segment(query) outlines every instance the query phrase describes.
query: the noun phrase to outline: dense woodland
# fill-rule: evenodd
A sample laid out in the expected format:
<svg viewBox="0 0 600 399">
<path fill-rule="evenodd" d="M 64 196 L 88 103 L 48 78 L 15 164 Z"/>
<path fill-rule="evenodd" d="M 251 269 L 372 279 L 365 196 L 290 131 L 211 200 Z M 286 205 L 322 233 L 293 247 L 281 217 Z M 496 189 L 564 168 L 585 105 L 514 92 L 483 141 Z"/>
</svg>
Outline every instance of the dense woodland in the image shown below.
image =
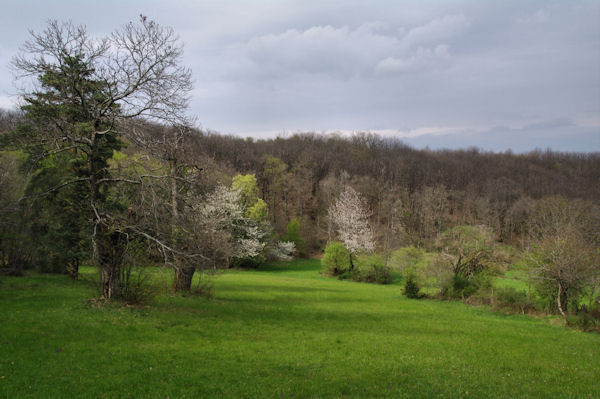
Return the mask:
<svg viewBox="0 0 600 399">
<path fill-rule="evenodd" d="M 321 244 L 328 239 L 325 216 L 332 201 L 347 183 L 363 194 L 374 213 L 373 220 L 380 235 L 397 220 L 406 231 L 407 242 L 424 242 L 449 227 L 462 224 L 484 224 L 493 229 L 499 241 L 514 240 L 522 231 L 522 225 L 533 208 L 535 201 L 548 196 L 559 196 L 587 201 L 592 209 L 600 201 L 600 154 L 562 153 L 538 150 L 524 154 L 482 152 L 475 148 L 457 151 L 436 151 L 411 149 L 399 140 L 366 133 L 358 133 L 350 137 L 309 133 L 258 141 L 210 133 L 197 132 L 197 149 L 231 173 L 253 173 L 257 176 L 263 196 L 270 206 L 270 216 L 280 232 L 284 231 L 286 222 L 294 218 L 301 219 L 308 236 L 314 236 Z"/>
<path fill-rule="evenodd" d="M 175 270 L 174 290 L 189 290 L 194 271 L 237 267 L 256 267 L 269 258 L 320 255 L 327 246 L 341 239 L 349 252 L 350 272 L 354 267 L 352 256 L 363 251 L 381 256 L 363 280 L 377 282 L 401 247 L 440 253 L 453 275 L 454 297 L 464 298 L 482 286 L 477 277 L 497 262 L 498 254 L 483 249 L 501 244 L 529 254 L 549 293 L 564 316 L 570 300 L 578 310 L 580 296 L 586 293 L 594 297 L 598 284 L 598 251 L 600 240 L 600 153 L 562 153 L 538 150 L 525 154 L 483 152 L 477 149 L 433 151 L 412 149 L 399 140 L 368 133 L 350 135 L 303 133 L 266 140 L 234 137 L 195 128 L 186 115 L 191 73 L 179 66 L 182 48 L 173 32 L 141 17 L 139 24 L 131 24 L 104 41 L 89 42 L 85 32 L 69 24 L 51 23 L 45 32 L 34 36 L 23 55 L 15 58 L 15 67 L 36 80 L 35 90 L 23 94 L 23 107 L 18 111 L 0 111 L 0 213 L 1 267 L 3 274 L 18 274 L 33 268 L 47 272 L 67 272 L 76 277 L 78 264 L 93 262 L 99 266 L 104 298 L 124 297 L 131 265 L 163 264 Z M 356 218 L 345 216 L 343 196 L 360 208 Z M 345 241 L 341 236 L 359 223 L 364 229 Z M 336 264 L 332 274 L 344 275 L 348 270 Z M 367 235 L 370 242 L 352 243 Z M 410 284 L 423 284 L 418 275 Z"/>
<path fill-rule="evenodd" d="M 524 226 L 537 201 L 545 197 L 560 196 L 580 203 L 589 210 L 589 216 L 600 222 L 598 211 L 600 197 L 600 153 L 566 153 L 536 150 L 525 154 L 483 152 L 476 148 L 464 150 L 417 150 L 406 145 L 400 140 L 369 133 L 356 133 L 350 137 L 334 134 L 298 133 L 291 136 L 265 140 L 256 140 L 194 129 L 187 138 L 185 155 L 202 168 L 204 189 L 208 190 L 238 174 L 255 174 L 262 199 L 267 202 L 269 218 L 280 235 L 285 234 L 287 224 L 294 219 L 299 221 L 303 236 L 309 239 L 308 253 L 319 252 L 331 238 L 328 230 L 327 209 L 347 184 L 363 194 L 373 212 L 372 221 L 380 238 L 395 224 L 403 230 L 402 243 L 424 244 L 441 232 L 456 225 L 486 225 L 493 230 L 498 240 L 516 244 L 524 231 Z M 0 109 L 0 132 L 8 133 L 22 121 L 22 113 Z M 123 151 L 132 155 L 148 151 L 129 141 Z M 163 127 L 144 123 L 148 135 L 159 134 Z M 381 238 L 377 245 L 386 245 Z"/>
</svg>

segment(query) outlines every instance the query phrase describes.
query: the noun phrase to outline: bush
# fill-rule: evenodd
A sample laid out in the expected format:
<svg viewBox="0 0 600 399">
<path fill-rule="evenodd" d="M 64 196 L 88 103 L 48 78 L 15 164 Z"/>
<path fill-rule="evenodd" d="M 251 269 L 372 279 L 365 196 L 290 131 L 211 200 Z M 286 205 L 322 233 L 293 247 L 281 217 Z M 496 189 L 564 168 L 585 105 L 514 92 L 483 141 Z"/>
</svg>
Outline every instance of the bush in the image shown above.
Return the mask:
<svg viewBox="0 0 600 399">
<path fill-rule="evenodd" d="M 442 291 L 444 287 L 446 287 L 450 285 L 453 275 L 452 270 L 448 263 L 446 258 L 439 254 L 427 254 L 423 261 L 423 266 L 416 271 L 416 277 L 418 277 L 420 283 L 424 286 L 432 290 L 436 290 L 438 292 Z"/>
<path fill-rule="evenodd" d="M 454 274 L 450 280 L 442 289 L 442 295 L 449 298 L 462 299 L 467 299 L 480 290 L 485 290 L 491 287 L 491 277 L 485 273 L 479 273 L 473 276 L 465 276 L 462 274 Z"/>
<path fill-rule="evenodd" d="M 425 256 L 425 252 L 423 249 L 412 246 L 401 248 L 392 252 L 390 258 L 390 265 L 397 268 L 403 272 L 407 269 L 415 269 L 422 265 L 421 264 Z"/>
<path fill-rule="evenodd" d="M 379 256 L 372 255 L 370 256 L 359 256 L 356 262 L 356 268 L 353 272 L 352 278 L 356 281 L 360 281 L 381 284 L 388 284 L 392 282 L 391 268 L 385 265 L 383 261 Z"/>
<path fill-rule="evenodd" d="M 540 305 L 539 303 L 540 310 L 546 313 L 555 314 L 559 314 L 556 297 L 557 287 L 556 282 L 546 279 L 535 279 L 533 285 L 536 293 L 539 298 Z M 570 303 L 563 303 L 563 308 L 568 312 L 571 308 Z"/>
<path fill-rule="evenodd" d="M 524 313 L 537 310 L 533 301 L 531 300 L 526 292 L 518 290 L 512 287 L 503 287 L 494 289 L 494 298 L 496 306 L 500 308 L 507 308 L 513 311 Z"/>
<path fill-rule="evenodd" d="M 341 242 L 330 242 L 325 249 L 324 254 L 321 260 L 321 263 L 324 268 L 325 273 L 329 275 L 337 276 L 341 275 L 350 270 L 350 254 L 347 248 Z"/>
<path fill-rule="evenodd" d="M 196 286 L 192 288 L 191 293 L 192 295 L 206 298 L 207 299 L 214 299 L 214 282 L 207 273 L 199 273 L 199 277 L 198 282 Z"/>
<path fill-rule="evenodd" d="M 267 259 L 265 255 L 261 253 L 253 257 L 235 258 L 231 260 L 231 266 L 235 268 L 247 268 L 258 269 L 261 265 L 265 263 Z"/>
<path fill-rule="evenodd" d="M 142 267 L 136 267 L 134 271 L 134 266 L 130 265 L 122 268 L 121 285 L 121 292 L 123 301 L 132 305 L 140 305 L 152 303 L 159 295 L 161 291 L 161 287 L 151 281 L 151 276 L 147 269 Z"/>
<path fill-rule="evenodd" d="M 600 315 L 593 312 L 582 310 L 584 311 L 579 311 L 576 315 L 572 315 L 567 317 L 567 325 L 579 329 L 583 331 L 592 332 L 600 332 Z"/>
<path fill-rule="evenodd" d="M 404 294 L 407 298 L 416 299 L 422 299 L 425 295 L 420 292 L 420 288 L 415 277 L 412 273 L 407 275 L 404 287 Z"/>
</svg>

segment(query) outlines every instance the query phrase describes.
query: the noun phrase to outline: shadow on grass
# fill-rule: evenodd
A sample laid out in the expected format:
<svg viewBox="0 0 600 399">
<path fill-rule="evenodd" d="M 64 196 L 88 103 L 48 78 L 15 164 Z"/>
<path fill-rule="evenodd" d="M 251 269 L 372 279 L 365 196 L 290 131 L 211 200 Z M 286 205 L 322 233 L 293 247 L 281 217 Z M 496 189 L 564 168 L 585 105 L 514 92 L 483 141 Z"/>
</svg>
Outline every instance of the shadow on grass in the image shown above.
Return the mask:
<svg viewBox="0 0 600 399">
<path fill-rule="evenodd" d="M 340 293 L 346 291 L 342 289 L 327 288 L 293 285 L 279 285 L 275 283 L 261 285 L 257 284 L 233 284 L 229 283 L 225 286 L 219 286 L 218 288 L 217 297 L 219 293 L 228 292 L 247 292 L 280 294 L 285 293 L 317 293 L 321 292 L 326 293 Z"/>
<path fill-rule="evenodd" d="M 270 262 L 266 264 L 260 266 L 256 271 L 281 272 L 288 272 L 292 271 L 299 272 L 316 272 L 320 271 L 322 267 L 319 259 L 298 259 L 293 261 L 287 262 L 282 261 L 274 262 Z"/>
</svg>

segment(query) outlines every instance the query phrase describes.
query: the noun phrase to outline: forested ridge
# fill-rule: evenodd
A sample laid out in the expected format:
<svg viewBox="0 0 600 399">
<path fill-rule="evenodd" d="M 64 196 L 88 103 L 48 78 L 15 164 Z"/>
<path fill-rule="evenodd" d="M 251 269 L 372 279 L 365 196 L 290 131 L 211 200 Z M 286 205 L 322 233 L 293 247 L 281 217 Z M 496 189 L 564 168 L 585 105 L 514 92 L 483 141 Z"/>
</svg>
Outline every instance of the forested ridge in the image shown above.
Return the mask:
<svg viewBox="0 0 600 399">
<path fill-rule="evenodd" d="M 501 241 L 514 236 L 534 201 L 547 196 L 563 196 L 570 199 L 580 199 L 597 205 L 600 196 L 600 153 L 566 153 L 536 150 L 525 154 L 483 152 L 476 148 L 461 150 L 416 150 L 398 140 L 367 133 L 357 133 L 349 137 L 332 134 L 300 133 L 288 137 L 265 140 L 246 139 L 214 133 L 198 132 L 196 137 L 198 150 L 232 173 L 256 173 L 264 197 L 275 207 L 271 211 L 281 231 L 291 218 L 302 217 L 308 222 L 319 223 L 319 215 L 324 215 L 336 189 L 340 191 L 342 184 L 350 184 L 365 196 L 374 212 L 374 217 L 380 224 L 389 222 L 391 204 L 401 200 L 404 220 L 414 239 L 431 237 L 434 233 L 456 224 L 484 224 L 494 229 Z"/>
<path fill-rule="evenodd" d="M 287 223 L 293 219 L 301 219 L 303 232 L 312 237 L 313 250 L 317 250 L 327 241 L 325 224 L 328 206 L 345 185 L 350 184 L 365 197 L 374 213 L 373 218 L 379 225 L 389 224 L 391 216 L 399 217 L 410 234 L 407 240 L 417 242 L 424 240 L 449 227 L 462 224 L 483 224 L 493 229 L 499 240 L 513 240 L 520 230 L 536 200 L 550 196 L 558 196 L 586 202 L 595 210 L 600 200 L 600 153 L 569 153 L 537 149 L 525 154 L 487 152 L 476 148 L 460 150 L 422 150 L 411 148 L 400 140 L 369 133 L 356 133 L 350 136 L 337 134 L 297 133 L 290 136 L 259 140 L 194 129 L 186 144 L 189 157 L 204 168 L 207 189 L 238 174 L 255 174 L 262 198 L 267 201 L 271 220 L 280 234 L 284 234 Z M 19 112 L 0 110 L 0 129 L 4 134 L 14 128 L 23 117 Z M 162 126 L 145 123 L 148 135 L 155 134 Z M 133 153 L 145 150 L 130 142 L 125 152 Z"/>
</svg>

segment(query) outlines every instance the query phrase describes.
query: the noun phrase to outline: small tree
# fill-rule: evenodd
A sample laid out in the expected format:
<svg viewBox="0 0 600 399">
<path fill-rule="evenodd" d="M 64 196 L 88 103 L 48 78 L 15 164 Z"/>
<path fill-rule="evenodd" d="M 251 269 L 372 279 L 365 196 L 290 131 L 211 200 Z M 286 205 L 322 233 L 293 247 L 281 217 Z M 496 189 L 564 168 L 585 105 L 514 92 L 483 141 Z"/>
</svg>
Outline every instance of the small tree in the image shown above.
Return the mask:
<svg viewBox="0 0 600 399">
<path fill-rule="evenodd" d="M 326 247 L 322 258 L 321 263 L 325 269 L 326 273 L 333 275 L 340 275 L 351 269 L 350 268 L 350 253 L 346 247 L 340 242 L 331 242 Z"/>
<path fill-rule="evenodd" d="M 351 186 L 346 186 L 345 190 L 342 192 L 336 202 L 329 208 L 328 213 L 336 229 L 338 236 L 349 252 L 350 269 L 352 270 L 354 267 L 352 256 L 362 251 L 371 252 L 375 249 L 375 245 L 373 233 L 369 223 L 371 212 L 362 197 Z"/>
<path fill-rule="evenodd" d="M 561 197 L 552 197 L 539 201 L 529 221 L 529 258 L 539 279 L 543 282 L 550 282 L 554 287 L 557 308 L 567 324 L 569 309 L 569 302 L 575 301 L 584 290 L 594 286 L 596 280 L 600 274 L 600 254 L 598 250 L 598 226 L 587 217 L 590 204 L 580 204 Z"/>
<path fill-rule="evenodd" d="M 257 222 L 245 216 L 245 209 L 243 205 L 240 191 L 230 187 L 220 186 L 215 191 L 208 195 L 206 201 L 200 209 L 201 214 L 208 231 L 225 237 L 226 249 L 213 247 L 211 251 L 218 251 L 223 254 L 222 258 L 229 264 L 234 259 L 252 258 L 260 255 L 265 247 L 267 234 Z"/>
<path fill-rule="evenodd" d="M 492 232 L 486 226 L 457 226 L 448 230 L 441 234 L 436 243 L 440 251 L 440 256 L 446 260 L 450 264 L 453 274 L 451 286 L 445 288 L 451 290 L 450 295 L 460 297 L 468 297 L 478 289 L 481 282 L 480 277 L 484 276 L 483 272 L 491 270 L 496 263 L 493 251 L 494 240 Z"/>
</svg>

